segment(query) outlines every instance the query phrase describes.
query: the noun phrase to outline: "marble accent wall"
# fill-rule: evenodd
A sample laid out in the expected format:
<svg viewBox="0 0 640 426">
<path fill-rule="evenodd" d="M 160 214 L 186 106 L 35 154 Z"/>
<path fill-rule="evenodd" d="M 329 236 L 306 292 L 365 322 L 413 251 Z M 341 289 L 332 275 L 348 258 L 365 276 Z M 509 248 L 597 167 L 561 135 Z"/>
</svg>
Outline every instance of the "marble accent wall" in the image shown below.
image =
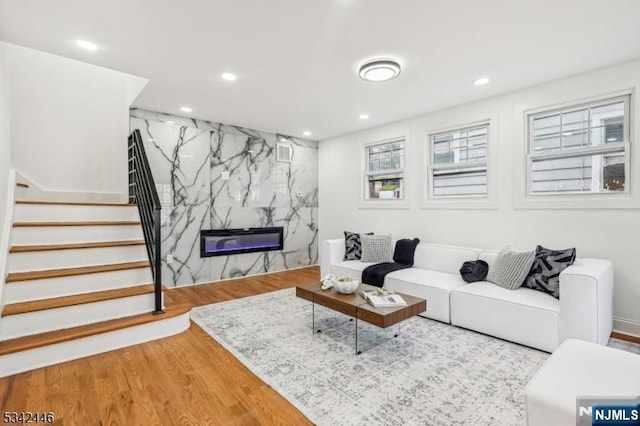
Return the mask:
<svg viewBox="0 0 640 426">
<path fill-rule="evenodd" d="M 318 147 L 316 142 L 239 127 L 137 109 L 131 109 L 131 130 L 140 129 L 162 205 L 162 226 L 163 284 L 168 285 L 180 285 L 213 281 L 316 264 L 318 260 L 317 238 L 318 188 Z M 284 229 L 284 250 L 278 251 L 200 258 L 199 230 L 204 229 L 263 227 L 281 225 Z M 276 161 L 276 144 L 286 144 L 293 148 L 293 157 L 290 163 Z M 167 264 L 167 254 L 173 255 L 173 263 Z"/>
</svg>

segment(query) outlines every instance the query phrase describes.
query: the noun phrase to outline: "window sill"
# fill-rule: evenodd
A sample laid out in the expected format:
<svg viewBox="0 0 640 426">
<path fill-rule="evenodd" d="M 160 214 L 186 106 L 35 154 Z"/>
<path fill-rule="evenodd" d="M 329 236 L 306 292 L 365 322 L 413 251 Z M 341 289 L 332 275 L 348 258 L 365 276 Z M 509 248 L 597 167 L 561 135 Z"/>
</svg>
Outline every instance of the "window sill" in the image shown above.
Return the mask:
<svg viewBox="0 0 640 426">
<path fill-rule="evenodd" d="M 425 210 L 437 209 L 466 210 L 498 210 L 497 201 L 487 198 L 465 198 L 461 197 L 459 198 L 432 198 L 422 202 L 419 208 Z"/>
<path fill-rule="evenodd" d="M 514 200 L 514 209 L 551 209 L 574 210 L 608 210 L 631 209 L 640 209 L 640 200 L 636 198 L 632 198 L 629 194 L 602 194 L 598 195 L 587 195 L 542 196 L 529 196 Z"/>
<path fill-rule="evenodd" d="M 409 204 L 407 200 L 381 199 L 374 200 L 360 200 L 358 204 L 358 209 L 410 209 Z"/>
</svg>

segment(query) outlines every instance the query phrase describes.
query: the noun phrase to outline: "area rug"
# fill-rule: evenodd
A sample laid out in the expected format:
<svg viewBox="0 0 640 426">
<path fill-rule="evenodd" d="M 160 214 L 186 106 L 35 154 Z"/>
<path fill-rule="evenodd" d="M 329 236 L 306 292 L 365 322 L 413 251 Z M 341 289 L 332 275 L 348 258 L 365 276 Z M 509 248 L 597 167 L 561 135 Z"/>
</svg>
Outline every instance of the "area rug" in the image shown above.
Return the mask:
<svg viewBox="0 0 640 426">
<path fill-rule="evenodd" d="M 548 357 L 546 353 L 420 317 L 414 317 L 402 323 L 399 335 L 356 356 L 354 352 L 354 323 L 325 309 L 324 316 L 335 316 L 333 327 L 315 335 L 311 330 L 312 303 L 295 297 L 294 288 L 197 308 L 192 311 L 192 319 L 233 354 L 255 374 L 294 405 L 316 425 L 524 425 L 524 386 Z"/>
</svg>

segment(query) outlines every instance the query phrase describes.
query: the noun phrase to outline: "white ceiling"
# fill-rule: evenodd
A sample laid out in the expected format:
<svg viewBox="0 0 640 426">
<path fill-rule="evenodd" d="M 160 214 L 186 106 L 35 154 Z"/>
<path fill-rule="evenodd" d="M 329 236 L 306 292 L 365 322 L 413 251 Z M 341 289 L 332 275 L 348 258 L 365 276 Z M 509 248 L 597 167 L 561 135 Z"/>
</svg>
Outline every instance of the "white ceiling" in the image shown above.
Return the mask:
<svg viewBox="0 0 640 426">
<path fill-rule="evenodd" d="M 151 81 L 133 105 L 138 107 L 297 136 L 305 130 L 312 131 L 311 139 L 323 139 L 489 96 L 640 57 L 640 0 L 193 0 L 106 0 L 0 0 L 0 39 L 145 77 Z M 404 67 L 399 77 L 384 84 L 360 81 L 356 70 L 361 61 L 380 56 L 397 58 Z M 82 50 L 73 43 L 78 39 L 94 40 L 101 48 L 94 52 Z M 235 72 L 239 78 L 233 84 L 220 79 L 221 72 Z M 472 80 L 481 76 L 492 78 L 487 86 L 474 86 Z M 193 108 L 191 115 L 179 112 L 182 104 Z M 370 120 L 359 120 L 360 113 L 369 113 Z"/>
</svg>

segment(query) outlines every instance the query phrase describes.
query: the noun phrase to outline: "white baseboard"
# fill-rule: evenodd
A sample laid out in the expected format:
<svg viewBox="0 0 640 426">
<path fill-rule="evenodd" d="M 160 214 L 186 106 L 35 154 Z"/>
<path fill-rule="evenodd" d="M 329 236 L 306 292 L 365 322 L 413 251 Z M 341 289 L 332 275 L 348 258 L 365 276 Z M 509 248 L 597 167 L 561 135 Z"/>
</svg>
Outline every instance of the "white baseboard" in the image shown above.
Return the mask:
<svg viewBox="0 0 640 426">
<path fill-rule="evenodd" d="M 613 331 L 629 335 L 636 336 L 640 337 L 640 322 L 624 319 L 614 318 Z"/>
</svg>

